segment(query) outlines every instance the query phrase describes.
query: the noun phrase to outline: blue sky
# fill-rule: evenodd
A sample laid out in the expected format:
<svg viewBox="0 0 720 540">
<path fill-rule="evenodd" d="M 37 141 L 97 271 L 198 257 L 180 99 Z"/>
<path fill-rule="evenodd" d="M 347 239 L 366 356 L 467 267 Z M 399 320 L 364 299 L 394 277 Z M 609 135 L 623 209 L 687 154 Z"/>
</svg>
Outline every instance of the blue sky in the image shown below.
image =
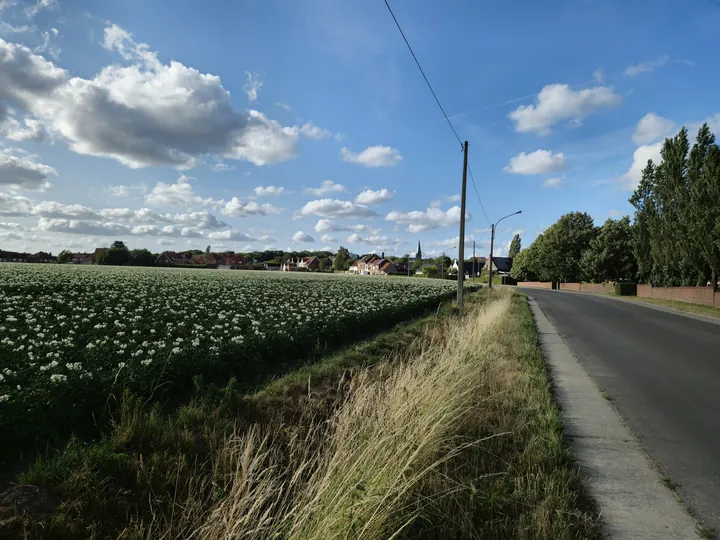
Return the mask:
<svg viewBox="0 0 720 540">
<path fill-rule="evenodd" d="M 90 249 L 121 239 L 132 248 L 167 249 L 311 249 L 348 247 L 354 252 L 412 253 L 419 239 L 426 253 L 436 254 L 457 244 L 462 157 L 460 147 L 424 83 L 382 0 L 363 2 L 344 0 L 125 1 L 93 0 L 0 0 L 0 248 L 30 250 Z M 720 5 L 709 0 L 657 1 L 584 0 L 495 2 L 395 0 L 390 3 L 460 137 L 469 141 L 471 169 L 491 221 L 520 209 L 524 213 L 504 221 L 497 234 L 496 255 L 505 253 L 513 233 L 520 232 L 525 246 L 566 211 L 587 211 L 600 225 L 605 219 L 631 213 L 627 200 L 647 158 L 658 158 L 660 141 L 683 125 L 696 129 L 703 120 L 720 132 L 720 108 L 716 98 L 720 80 L 716 57 L 720 23 Z M 467 229 L 482 256 L 489 250 L 488 222 L 469 183 Z"/>
</svg>

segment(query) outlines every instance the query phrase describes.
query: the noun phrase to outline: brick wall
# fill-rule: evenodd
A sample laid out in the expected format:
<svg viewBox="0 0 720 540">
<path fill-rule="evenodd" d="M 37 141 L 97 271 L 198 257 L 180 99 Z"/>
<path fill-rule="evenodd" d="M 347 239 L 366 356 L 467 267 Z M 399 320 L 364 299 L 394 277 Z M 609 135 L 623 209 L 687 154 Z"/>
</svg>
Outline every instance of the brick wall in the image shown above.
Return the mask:
<svg viewBox="0 0 720 540">
<path fill-rule="evenodd" d="M 699 304 L 713 307 L 715 304 L 715 293 L 711 287 L 679 287 L 657 288 L 653 287 L 651 291 L 651 297 L 654 298 Z"/>
<path fill-rule="evenodd" d="M 518 282 L 517 285 L 519 287 L 533 288 L 546 289 L 552 289 L 552 282 Z"/>
<path fill-rule="evenodd" d="M 560 290 L 576 292 L 580 292 L 581 288 L 581 284 L 579 283 L 561 283 L 560 282 L 559 287 Z"/>
<path fill-rule="evenodd" d="M 584 283 L 580 285 L 580 292 L 597 293 L 614 293 L 614 283 L 589 284 Z"/>
<path fill-rule="evenodd" d="M 640 297 L 651 298 L 652 296 L 652 291 L 653 287 L 651 285 L 645 284 L 638 284 L 637 287 L 637 296 Z"/>
</svg>

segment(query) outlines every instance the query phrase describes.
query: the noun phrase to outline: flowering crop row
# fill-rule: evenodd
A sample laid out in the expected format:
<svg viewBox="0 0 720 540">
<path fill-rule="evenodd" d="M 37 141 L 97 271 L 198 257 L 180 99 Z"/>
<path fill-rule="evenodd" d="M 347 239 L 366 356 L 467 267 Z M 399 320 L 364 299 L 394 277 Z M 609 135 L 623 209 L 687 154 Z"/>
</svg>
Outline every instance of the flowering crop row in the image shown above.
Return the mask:
<svg viewBox="0 0 720 540">
<path fill-rule="evenodd" d="M 106 402 L 110 393 L 126 387 L 143 394 L 161 386 L 188 384 L 194 375 L 230 374 L 251 383 L 256 375 L 302 360 L 315 345 L 341 341 L 356 332 L 389 325 L 389 321 L 431 306 L 452 295 L 456 285 L 446 281 L 254 272 L 194 271 L 175 269 L 127 268 L 0 264 L 0 432 L 22 438 L 33 427 L 76 419 Z"/>
</svg>

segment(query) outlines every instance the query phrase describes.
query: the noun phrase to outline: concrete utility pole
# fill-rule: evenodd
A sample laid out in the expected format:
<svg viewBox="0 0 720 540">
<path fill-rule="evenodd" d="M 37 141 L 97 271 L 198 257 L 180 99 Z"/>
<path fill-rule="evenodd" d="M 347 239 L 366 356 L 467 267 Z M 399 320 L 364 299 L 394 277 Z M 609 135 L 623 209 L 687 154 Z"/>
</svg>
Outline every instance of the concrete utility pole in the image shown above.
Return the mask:
<svg viewBox="0 0 720 540">
<path fill-rule="evenodd" d="M 463 172 L 462 179 L 461 202 L 461 208 L 460 227 L 458 249 L 458 278 L 457 301 L 457 306 L 462 307 L 464 303 L 463 292 L 464 294 L 464 252 L 465 230 L 466 196 L 467 164 L 468 162 L 468 142 L 465 140 L 464 147 Z"/>
<path fill-rule="evenodd" d="M 491 225 L 491 245 L 489 258 L 488 265 L 488 288 L 492 288 L 493 283 L 492 282 L 493 277 L 492 274 L 492 266 L 493 252 L 495 231 L 498 224 L 503 220 L 509 217 L 522 213 L 522 211 L 518 211 L 503 217 L 498 220 L 495 224 Z"/>
</svg>

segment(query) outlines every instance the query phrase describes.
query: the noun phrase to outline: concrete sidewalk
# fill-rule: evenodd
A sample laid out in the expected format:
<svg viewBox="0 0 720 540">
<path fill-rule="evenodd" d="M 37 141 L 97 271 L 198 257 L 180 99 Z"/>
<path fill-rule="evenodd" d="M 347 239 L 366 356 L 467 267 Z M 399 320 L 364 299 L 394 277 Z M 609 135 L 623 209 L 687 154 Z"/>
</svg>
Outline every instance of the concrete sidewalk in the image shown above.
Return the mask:
<svg viewBox="0 0 720 540">
<path fill-rule="evenodd" d="M 570 351 L 564 341 L 532 298 L 531 293 L 526 292 L 538 329 L 540 341 L 549 365 L 567 435 L 579 464 L 589 493 L 596 501 L 604 522 L 603 533 L 613 539 L 668 539 L 698 538 L 697 524 L 684 509 L 676 496 L 666 487 L 638 442 L 614 408 L 603 396 L 596 385 Z"/>
</svg>

